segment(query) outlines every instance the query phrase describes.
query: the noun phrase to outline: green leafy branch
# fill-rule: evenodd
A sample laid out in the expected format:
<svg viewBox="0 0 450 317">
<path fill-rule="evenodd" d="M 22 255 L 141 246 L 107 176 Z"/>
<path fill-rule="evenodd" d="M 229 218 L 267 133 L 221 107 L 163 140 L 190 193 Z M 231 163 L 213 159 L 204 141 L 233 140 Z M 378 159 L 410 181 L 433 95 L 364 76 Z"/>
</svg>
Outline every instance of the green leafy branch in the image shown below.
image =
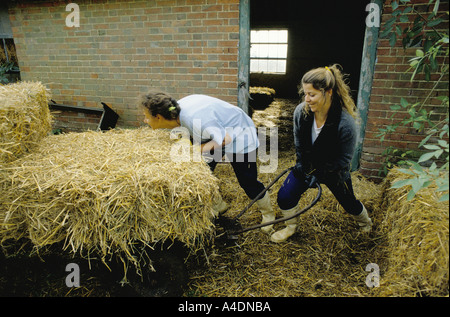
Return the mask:
<svg viewBox="0 0 450 317">
<path fill-rule="evenodd" d="M 427 111 L 424 107 L 445 75 L 448 74 L 449 67 L 444 62 L 439 69 L 439 57 L 449 58 L 449 40 L 448 33 L 439 32 L 436 27 L 445 20 L 438 16 L 440 0 L 430 0 L 428 5 L 433 7 L 431 13 L 426 17 L 416 10 L 414 6 L 410 4 L 410 0 L 400 0 L 403 6 L 397 1 L 392 1 L 392 18 L 387 21 L 380 36 L 389 38 L 390 45 L 394 47 L 398 39 L 402 38 L 402 44 L 404 48 L 422 45 L 416 52 L 416 56 L 409 60 L 410 67 L 407 71 L 412 71 L 411 81 L 413 81 L 418 73 L 424 72 L 426 81 L 431 81 L 431 72 L 440 72 L 441 76 L 435 83 L 425 100 L 420 103 L 411 104 L 402 97 L 399 105 L 391 105 L 391 109 L 394 113 L 391 117 L 392 122 L 397 112 L 403 112 L 407 115 L 400 121 L 379 129 L 379 136 L 382 143 L 388 134 L 392 134 L 401 126 L 411 126 L 425 135 L 418 147 L 425 149 L 417 159 L 397 162 L 409 165 L 409 168 L 399 168 L 400 171 L 413 177 L 392 183 L 392 188 L 400 188 L 406 186 L 411 186 L 407 199 L 411 199 L 422 189 L 435 183 L 437 192 L 447 192 L 440 197 L 440 201 L 449 201 L 449 145 L 448 141 L 449 135 L 449 116 L 448 112 L 449 104 L 448 90 L 446 96 L 437 97 L 442 103 L 442 107 L 445 111 L 446 115 L 444 119 L 436 123 L 431 118 L 433 111 Z M 408 13 L 415 13 L 416 17 L 413 22 L 409 21 Z M 395 154 L 398 150 L 390 148 L 386 155 Z M 410 22 L 407 26 L 402 29 L 399 24 Z M 412 151 L 407 151 L 402 154 L 403 158 Z M 392 165 L 388 161 L 385 165 Z"/>
<path fill-rule="evenodd" d="M 418 73 L 424 72 L 426 80 L 430 80 L 430 73 L 438 69 L 438 65 L 437 56 L 448 56 L 448 45 L 449 41 L 448 34 L 438 31 L 437 26 L 444 22 L 444 14 L 438 15 L 440 0 L 430 0 L 428 5 L 433 7 L 431 13 L 425 16 L 417 10 L 410 0 L 392 1 L 392 17 L 386 21 L 383 29 L 380 34 L 380 38 L 388 38 L 391 47 L 395 46 L 398 39 L 401 39 L 403 48 L 423 46 L 423 50 L 416 50 L 416 57 L 409 61 L 414 70 L 411 80 L 413 80 Z M 411 23 L 407 14 L 413 13 L 417 16 Z M 402 30 L 401 26 L 402 23 L 408 23 Z M 444 65 L 448 69 L 448 65 Z"/>
<path fill-rule="evenodd" d="M 17 71 L 20 69 L 12 62 L 6 62 L 1 64 L 0 65 L 0 84 L 5 84 L 9 83 L 9 80 L 7 76 L 5 75 L 11 71 Z"/>
</svg>

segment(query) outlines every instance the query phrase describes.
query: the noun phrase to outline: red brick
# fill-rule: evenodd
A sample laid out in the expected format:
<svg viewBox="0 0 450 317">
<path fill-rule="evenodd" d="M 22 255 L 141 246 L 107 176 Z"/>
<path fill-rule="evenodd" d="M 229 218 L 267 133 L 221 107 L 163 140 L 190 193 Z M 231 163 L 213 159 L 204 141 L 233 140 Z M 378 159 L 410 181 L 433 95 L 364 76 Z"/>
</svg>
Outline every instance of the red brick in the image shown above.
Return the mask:
<svg viewBox="0 0 450 317">
<path fill-rule="evenodd" d="M 409 126 L 399 127 L 397 131 L 385 137 L 385 141 L 381 143 L 376 135 L 379 133 L 379 129 L 407 117 L 406 112 L 393 112 L 389 107 L 400 104 L 401 97 L 405 99 L 410 103 L 421 102 L 426 99 L 431 89 L 439 78 L 439 74 L 432 74 L 430 82 L 424 82 L 424 74 L 417 75 L 414 81 L 410 81 L 411 76 L 409 60 L 415 56 L 416 48 L 403 49 L 398 42 L 394 48 L 390 47 L 388 39 L 378 39 L 377 62 L 375 66 L 374 80 L 371 94 L 361 162 L 361 173 L 369 177 L 373 176 L 382 168 L 385 159 L 382 154 L 389 145 L 404 150 L 417 149 L 418 144 L 424 136 Z M 392 11 L 390 5 L 391 1 L 385 1 L 382 21 L 386 22 L 391 16 Z M 413 2 L 419 10 L 423 11 L 429 0 L 414 0 Z M 437 103 L 428 97 L 428 103 L 432 105 Z M 448 95 L 448 88 L 443 93 Z M 448 77 L 445 80 L 448 87 Z M 422 2 L 425 6 L 417 5 Z"/>
</svg>

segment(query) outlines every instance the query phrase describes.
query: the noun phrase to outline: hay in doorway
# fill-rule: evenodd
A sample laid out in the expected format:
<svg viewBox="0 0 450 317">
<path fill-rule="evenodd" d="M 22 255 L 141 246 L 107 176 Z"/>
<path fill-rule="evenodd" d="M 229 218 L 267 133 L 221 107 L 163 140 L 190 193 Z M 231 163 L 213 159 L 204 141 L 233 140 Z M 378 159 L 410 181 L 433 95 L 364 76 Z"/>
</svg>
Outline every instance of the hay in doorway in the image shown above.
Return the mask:
<svg viewBox="0 0 450 317">
<path fill-rule="evenodd" d="M 265 87 L 250 87 L 249 90 L 250 95 L 250 99 L 249 102 L 251 107 L 256 110 L 263 110 L 267 108 L 273 101 L 276 93 L 274 89 L 273 88 Z"/>
</svg>

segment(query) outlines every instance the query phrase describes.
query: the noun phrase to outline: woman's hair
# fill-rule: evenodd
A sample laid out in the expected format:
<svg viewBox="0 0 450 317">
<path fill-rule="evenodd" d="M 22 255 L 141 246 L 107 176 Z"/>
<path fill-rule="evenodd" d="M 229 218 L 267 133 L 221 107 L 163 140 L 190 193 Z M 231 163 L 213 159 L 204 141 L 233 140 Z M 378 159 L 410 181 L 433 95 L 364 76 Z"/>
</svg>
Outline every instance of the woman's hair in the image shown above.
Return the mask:
<svg viewBox="0 0 450 317">
<path fill-rule="evenodd" d="M 140 96 L 139 104 L 144 107 L 149 111 L 152 116 L 161 115 L 168 120 L 173 120 L 177 119 L 181 110 L 179 105 L 176 100 L 167 94 L 163 92 L 150 92 Z"/>
<path fill-rule="evenodd" d="M 311 84 L 316 90 L 320 90 L 323 94 L 330 89 L 332 89 L 332 100 L 338 101 L 342 108 L 346 109 L 351 116 L 355 118 L 357 116 L 355 104 L 351 96 L 350 88 L 346 82 L 348 76 L 342 73 L 342 67 L 337 64 L 332 65 L 332 66 L 316 68 L 309 71 L 304 75 L 299 86 L 299 92 L 301 96 L 303 93 L 303 84 Z M 307 105 L 303 109 L 308 113 L 310 109 Z"/>
</svg>

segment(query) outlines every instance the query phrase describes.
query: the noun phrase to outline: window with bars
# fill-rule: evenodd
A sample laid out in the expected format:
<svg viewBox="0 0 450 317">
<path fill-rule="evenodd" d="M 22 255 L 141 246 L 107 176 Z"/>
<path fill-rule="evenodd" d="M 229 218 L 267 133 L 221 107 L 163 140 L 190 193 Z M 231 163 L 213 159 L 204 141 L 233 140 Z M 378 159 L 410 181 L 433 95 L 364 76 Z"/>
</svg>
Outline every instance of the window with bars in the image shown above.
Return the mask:
<svg viewBox="0 0 450 317">
<path fill-rule="evenodd" d="M 250 40 L 251 44 L 250 55 L 250 72 L 257 73 L 261 73 L 286 74 L 286 67 L 288 44 L 288 30 L 251 30 L 251 35 Z"/>
</svg>

